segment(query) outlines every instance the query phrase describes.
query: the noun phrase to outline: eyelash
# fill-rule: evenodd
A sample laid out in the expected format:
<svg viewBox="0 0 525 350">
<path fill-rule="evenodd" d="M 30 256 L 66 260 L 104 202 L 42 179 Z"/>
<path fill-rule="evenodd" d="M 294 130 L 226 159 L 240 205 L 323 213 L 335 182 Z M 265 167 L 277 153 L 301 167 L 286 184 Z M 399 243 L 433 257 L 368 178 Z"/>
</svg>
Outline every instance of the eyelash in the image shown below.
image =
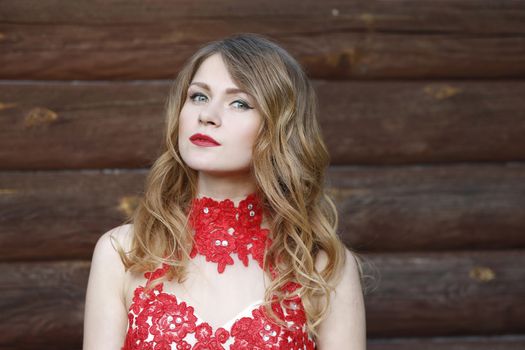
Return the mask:
<svg viewBox="0 0 525 350">
<path fill-rule="evenodd" d="M 237 100 L 233 102 L 238 102 L 242 104 L 243 107 L 239 107 L 244 110 L 253 109 L 253 107 L 252 107 L 244 101 L 242 100 Z M 200 93 L 194 93 L 190 95 L 190 99 L 195 102 L 197 102 L 193 99 L 198 96 L 202 96 L 206 97 L 206 96 Z"/>
</svg>

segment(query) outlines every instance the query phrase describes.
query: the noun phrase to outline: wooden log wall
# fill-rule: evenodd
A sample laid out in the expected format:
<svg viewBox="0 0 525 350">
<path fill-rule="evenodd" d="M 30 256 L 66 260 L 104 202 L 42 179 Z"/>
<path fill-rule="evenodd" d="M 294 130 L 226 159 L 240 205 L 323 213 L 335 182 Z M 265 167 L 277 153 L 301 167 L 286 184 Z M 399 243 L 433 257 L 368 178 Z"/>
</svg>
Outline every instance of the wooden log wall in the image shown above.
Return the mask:
<svg viewBox="0 0 525 350">
<path fill-rule="evenodd" d="M 170 83 L 187 57 L 206 42 L 238 32 L 257 32 L 276 40 L 299 59 L 314 83 L 320 100 L 321 122 L 332 158 L 327 182 L 340 211 L 340 233 L 346 244 L 365 257 L 368 348 L 374 350 L 416 350 L 525 349 L 525 127 L 525 3 L 511 0 L 483 1 L 456 0 L 322 1 L 217 1 L 187 2 L 149 1 L 86 1 L 20 0 L 0 3 L 0 349 L 80 349 L 86 283 L 94 244 L 102 233 L 120 224 L 136 203 L 149 167 L 157 155 L 163 124 L 163 110 Z"/>
</svg>

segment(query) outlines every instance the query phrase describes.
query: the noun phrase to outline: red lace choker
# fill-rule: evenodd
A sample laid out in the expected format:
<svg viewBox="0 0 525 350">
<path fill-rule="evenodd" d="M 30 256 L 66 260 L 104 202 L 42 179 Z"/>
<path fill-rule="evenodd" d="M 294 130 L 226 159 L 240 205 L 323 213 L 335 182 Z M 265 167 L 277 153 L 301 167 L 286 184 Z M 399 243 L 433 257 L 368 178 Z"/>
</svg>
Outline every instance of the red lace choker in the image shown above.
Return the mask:
<svg viewBox="0 0 525 350">
<path fill-rule="evenodd" d="M 195 244 L 190 254 L 191 259 L 198 253 L 206 257 L 206 261 L 218 263 L 218 273 L 223 273 L 226 266 L 235 264 L 231 254 L 236 253 L 245 266 L 248 266 L 248 255 L 251 254 L 253 259 L 257 261 L 262 269 L 265 249 L 271 241 L 268 236 L 269 230 L 260 228 L 263 211 L 255 193 L 251 193 L 235 207 L 233 202 L 229 199 L 218 201 L 208 197 L 194 198 L 191 203 L 189 222 L 195 232 L 194 237 Z"/>
</svg>

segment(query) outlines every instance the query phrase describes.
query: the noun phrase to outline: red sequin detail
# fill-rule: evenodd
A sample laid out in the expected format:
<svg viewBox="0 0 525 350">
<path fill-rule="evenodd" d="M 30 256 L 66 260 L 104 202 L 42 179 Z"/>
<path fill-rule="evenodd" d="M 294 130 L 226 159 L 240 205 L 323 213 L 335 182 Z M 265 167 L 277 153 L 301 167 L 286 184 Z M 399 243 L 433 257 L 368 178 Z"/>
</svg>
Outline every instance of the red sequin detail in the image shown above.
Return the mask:
<svg viewBox="0 0 525 350">
<path fill-rule="evenodd" d="M 195 243 L 190 255 L 193 259 L 198 253 L 206 257 L 206 261 L 218 263 L 218 272 L 222 273 L 227 265 L 234 265 L 232 254 L 236 254 L 246 267 L 249 262 L 248 257 L 251 253 L 252 258 L 257 261 L 262 269 L 265 249 L 272 240 L 268 237 L 269 229 L 260 229 L 263 213 L 259 200 L 254 192 L 238 203 L 238 207 L 229 199 L 218 201 L 208 197 L 196 198 L 192 200 L 189 218 L 189 222 L 195 232 L 194 237 Z"/>
</svg>

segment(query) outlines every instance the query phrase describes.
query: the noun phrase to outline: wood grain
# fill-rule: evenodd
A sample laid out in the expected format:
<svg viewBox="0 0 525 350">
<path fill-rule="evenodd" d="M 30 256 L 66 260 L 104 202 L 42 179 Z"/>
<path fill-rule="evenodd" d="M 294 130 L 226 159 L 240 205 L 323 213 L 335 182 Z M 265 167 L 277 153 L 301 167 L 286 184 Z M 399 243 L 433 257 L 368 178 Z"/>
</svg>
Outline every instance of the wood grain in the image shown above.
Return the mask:
<svg viewBox="0 0 525 350">
<path fill-rule="evenodd" d="M 328 181 L 340 213 L 340 229 L 347 245 L 361 251 L 466 250 L 524 248 L 525 244 L 523 229 L 525 225 L 525 174 L 523 164 L 489 164 L 435 166 L 343 167 L 332 167 Z"/>
<path fill-rule="evenodd" d="M 170 83 L 188 58 L 203 44 L 239 32 L 257 32 L 279 43 L 294 56 L 312 79 L 319 96 L 321 126 L 332 159 L 327 181 L 339 211 L 339 234 L 347 246 L 361 253 L 365 274 L 368 350 L 525 350 L 525 234 L 525 80 L 525 3 L 513 0 L 483 1 L 457 0 L 424 1 L 416 0 L 199 1 L 101 1 L 17 0 L 0 2 L 0 296 L 0 350 L 49 349 L 81 349 L 85 291 L 93 246 L 102 233 L 118 225 L 131 213 L 141 195 L 146 172 L 158 154 L 163 135 L 164 106 Z"/>
<path fill-rule="evenodd" d="M 525 271 L 521 268 L 525 263 L 525 251 L 509 251 L 448 253 L 366 254 L 364 267 L 366 276 L 374 276 L 373 286 L 370 277 L 366 278 L 368 289 L 366 300 L 368 334 L 370 338 L 416 336 L 414 337 L 454 335 L 461 337 L 488 334 L 516 334 L 525 332 L 525 323 L 521 317 L 525 311 Z M 62 262 L 0 263 L 0 287 L 3 296 L 0 300 L 0 308 L 3 316 L 0 320 L 0 348 L 31 349 L 62 349 L 79 348 L 81 340 L 84 296 L 89 268 L 88 261 L 60 261 Z M 486 344 L 482 349 L 489 349 L 488 344 L 494 344 L 494 349 L 502 349 L 505 343 L 514 349 L 523 344 L 523 338 L 507 338 L 498 339 L 470 338 L 448 339 L 404 339 L 405 343 L 412 344 L 406 349 L 417 349 L 416 344 L 420 346 L 427 344 L 430 349 L 443 349 L 446 342 L 455 349 L 475 349 L 475 345 Z M 373 342 L 373 349 L 401 349 L 400 341 L 380 339 Z"/>
<path fill-rule="evenodd" d="M 145 177 L 145 171 L 132 171 L 107 170 L 103 171 L 45 172 L 25 173 L 2 173 L 0 182 L 2 190 L 0 196 L 2 210 L 0 212 L 0 257 L 11 260 L 90 259 L 96 240 L 107 230 L 121 223 L 132 211 L 140 195 Z"/>
<path fill-rule="evenodd" d="M 524 334 L 525 322 L 522 316 L 525 312 L 525 305 L 521 301 L 525 292 L 525 272 L 522 267 L 525 262 L 525 250 L 514 251 L 444 252 L 386 254 L 382 253 L 367 254 L 368 266 L 365 259 L 366 275 L 371 275 L 365 285 L 370 290 L 366 302 L 368 333 L 375 337 L 401 337 L 452 335 Z"/>
<path fill-rule="evenodd" d="M 511 335 L 509 336 L 486 336 L 456 337 L 402 338 L 370 339 L 367 345 L 367 349 L 372 350 L 463 350 L 522 350 L 525 348 L 525 336 L 521 335 Z"/>
<path fill-rule="evenodd" d="M 367 164 L 372 165 L 486 161 L 525 161 L 525 98 L 525 81 L 494 81 L 349 82 L 313 81 L 319 97 L 321 127 L 331 156 L 331 165 Z M 169 81 L 150 81 L 146 82 L 41 82 L 0 82 L 0 169 L 9 170 L 107 168 L 126 168 L 149 167 L 158 154 L 163 137 L 164 117 L 164 105 L 168 96 Z"/>
<path fill-rule="evenodd" d="M 338 207 L 340 219 L 338 232 L 348 246 L 359 251 L 419 251 L 525 248 L 525 237 L 522 232 L 525 225 L 525 168 L 524 164 L 492 165 L 467 165 L 390 167 L 331 167 L 328 173 L 327 186 Z M 146 170 L 0 172 L 0 260 L 89 259 L 96 240 L 104 232 L 121 223 L 133 209 L 143 190 Z"/>
<path fill-rule="evenodd" d="M 422 2 L 413 0 L 377 1 L 290 1 L 284 4 L 280 1 L 205 1 L 196 6 L 189 2 L 178 3 L 129 1 L 125 2 L 109 1 L 103 3 L 42 1 L 3 2 L 0 6 L 0 79 L 68 80 L 73 79 L 161 79 L 174 77 L 185 60 L 203 44 L 239 32 L 254 32 L 268 36 L 291 52 L 314 78 L 340 79 L 413 78 L 512 78 L 524 76 L 525 38 L 525 5 L 511 0 L 502 0 L 495 3 L 463 1 Z"/>
<path fill-rule="evenodd" d="M 0 300 L 0 349 L 63 349 L 80 348 L 82 343 L 82 334 L 85 292 L 90 265 L 88 261 L 60 261 L 62 262 L 0 264 L 0 288 L 2 296 Z"/>
</svg>

